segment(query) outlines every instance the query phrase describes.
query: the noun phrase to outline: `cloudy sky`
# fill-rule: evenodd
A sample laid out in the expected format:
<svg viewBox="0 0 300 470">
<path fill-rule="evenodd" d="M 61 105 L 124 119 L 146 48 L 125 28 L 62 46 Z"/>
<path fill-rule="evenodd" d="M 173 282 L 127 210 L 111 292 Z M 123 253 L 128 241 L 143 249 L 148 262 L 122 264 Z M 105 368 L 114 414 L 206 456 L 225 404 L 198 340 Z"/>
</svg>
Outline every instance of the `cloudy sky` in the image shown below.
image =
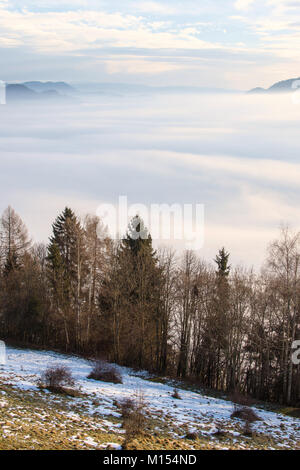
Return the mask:
<svg viewBox="0 0 300 470">
<path fill-rule="evenodd" d="M 269 242 L 278 236 L 280 225 L 288 223 L 294 230 L 300 230 L 300 198 L 299 129 L 300 105 L 293 102 L 290 95 L 277 96 L 267 95 L 158 95 L 144 96 L 101 96 L 89 103 L 64 105 L 34 106 L 9 105 L 0 107 L 0 149 L 1 161 L 0 184 L 0 213 L 9 203 L 21 215 L 35 241 L 47 241 L 55 218 L 67 204 L 82 216 L 87 212 L 95 214 L 99 205 L 106 203 L 117 205 L 119 196 L 127 196 L 129 204 L 144 204 L 148 207 L 152 204 L 205 204 L 205 242 L 199 254 L 210 261 L 223 244 L 231 253 L 232 262 L 258 266 L 262 263 Z"/>
<path fill-rule="evenodd" d="M 127 195 L 129 204 L 205 204 L 205 244 L 200 254 L 211 260 L 222 245 L 231 251 L 233 262 L 259 266 L 263 260 L 268 243 L 277 236 L 280 224 L 289 223 L 293 229 L 300 229 L 300 154 L 299 131 L 300 104 L 288 96 L 261 96 L 242 94 L 207 94 L 123 95 L 93 95 L 89 102 L 72 102 L 65 104 L 0 106 L 0 213 L 10 203 L 23 218 L 35 241 L 47 241 L 53 220 L 67 204 L 81 214 L 94 213 L 102 203 L 117 204 L 119 195 Z M 163 1 L 111 0 L 0 0 L 0 47 L 1 79 L 12 82 L 30 80 L 64 80 L 70 82 L 107 82 L 158 85 L 175 85 L 213 87 L 244 90 L 257 86 L 268 86 L 282 79 L 299 77 L 300 37 L 300 0 L 167 0 Z"/>
<path fill-rule="evenodd" d="M 6 81 L 41 80 L 95 81 L 141 83 L 157 85 L 193 85 L 245 89 L 256 86 L 267 86 L 281 79 L 299 76 L 300 36 L 300 1 L 294 0 L 164 0 L 158 1 L 126 0 L 23 0 L 0 0 L 0 45 L 1 79 Z"/>
</svg>

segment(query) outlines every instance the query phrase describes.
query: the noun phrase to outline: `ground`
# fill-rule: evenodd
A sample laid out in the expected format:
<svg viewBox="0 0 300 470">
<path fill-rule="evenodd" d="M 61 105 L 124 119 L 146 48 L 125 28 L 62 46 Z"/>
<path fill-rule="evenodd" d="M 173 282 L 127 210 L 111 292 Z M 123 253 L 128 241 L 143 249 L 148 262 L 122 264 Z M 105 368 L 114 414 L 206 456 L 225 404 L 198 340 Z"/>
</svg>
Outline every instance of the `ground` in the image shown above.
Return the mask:
<svg viewBox="0 0 300 470">
<path fill-rule="evenodd" d="M 245 423 L 241 420 L 231 418 L 233 404 L 227 400 L 206 395 L 196 390 L 189 390 L 182 388 L 177 384 L 181 399 L 172 398 L 174 385 L 168 381 L 152 379 L 147 373 L 136 373 L 129 369 L 116 366 L 122 375 L 123 384 L 112 384 L 86 379 L 93 365 L 90 361 L 81 358 L 43 351 L 24 350 L 10 347 L 7 350 L 7 364 L 0 369 L 0 449 L 99 449 L 114 448 L 166 450 L 175 449 L 300 449 L 300 418 L 293 418 L 280 413 L 268 411 L 262 408 L 254 408 L 261 420 L 253 424 L 253 434 L 249 436 L 244 435 Z M 118 404 L 121 400 L 142 392 L 147 406 L 147 423 L 143 433 L 127 441 Z M 39 388 L 37 383 L 38 379 L 47 366 L 57 364 L 69 367 L 75 379 L 77 391 L 74 397 L 53 393 Z"/>
</svg>

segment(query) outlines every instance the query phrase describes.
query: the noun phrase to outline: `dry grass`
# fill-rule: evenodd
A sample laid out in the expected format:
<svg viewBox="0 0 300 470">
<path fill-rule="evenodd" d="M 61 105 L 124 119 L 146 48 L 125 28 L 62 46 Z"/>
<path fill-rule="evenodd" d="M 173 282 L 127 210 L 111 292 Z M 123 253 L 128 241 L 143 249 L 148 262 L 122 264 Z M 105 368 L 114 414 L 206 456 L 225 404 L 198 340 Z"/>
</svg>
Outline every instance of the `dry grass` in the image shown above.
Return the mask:
<svg viewBox="0 0 300 470">
<path fill-rule="evenodd" d="M 277 442 L 283 443 L 280 435 L 276 441 L 269 435 L 255 434 L 248 436 L 233 437 L 227 428 L 223 430 L 229 434 L 223 436 L 219 435 L 220 441 L 202 433 L 200 429 L 196 440 L 174 437 L 174 428 L 162 430 L 166 422 L 165 418 L 161 421 L 156 419 L 153 423 L 154 431 L 149 424 L 151 418 L 145 410 L 146 420 L 144 430 L 129 440 L 121 433 L 119 427 L 114 431 L 102 429 L 101 416 L 97 415 L 90 415 L 89 407 L 85 408 L 86 397 L 82 402 L 62 395 L 49 399 L 49 395 L 40 390 L 33 391 L 19 390 L 1 382 L 0 376 L 0 396 L 5 405 L 0 408 L 0 425 L 1 429 L 0 442 L 0 449 L 57 450 L 96 449 L 88 443 L 90 438 L 97 443 L 99 449 L 103 448 L 110 442 L 121 444 L 123 449 L 154 450 L 213 450 L 226 448 L 231 449 L 260 449 L 277 448 L 282 450 L 282 447 L 277 446 Z M 110 417 L 111 422 L 120 423 L 118 418 Z M 292 448 L 300 450 L 300 446 L 294 443 Z M 183 430 L 178 430 L 177 434 L 183 436 Z M 237 423 L 237 427 L 232 429 L 239 430 L 241 425 Z M 107 420 L 106 414 L 102 419 Z"/>
<path fill-rule="evenodd" d="M 108 442 L 122 443 L 122 436 L 99 430 L 99 418 L 90 416 L 79 410 L 81 405 L 77 406 L 72 398 L 62 395 L 49 399 L 49 395 L 42 390 L 32 391 L 19 390 L 0 383 L 1 400 L 5 401 L 5 406 L 0 406 L 0 450 L 82 450 L 95 449 L 87 442 L 90 437 L 100 446 Z M 71 409 L 74 414 L 74 418 L 67 416 Z"/>
</svg>

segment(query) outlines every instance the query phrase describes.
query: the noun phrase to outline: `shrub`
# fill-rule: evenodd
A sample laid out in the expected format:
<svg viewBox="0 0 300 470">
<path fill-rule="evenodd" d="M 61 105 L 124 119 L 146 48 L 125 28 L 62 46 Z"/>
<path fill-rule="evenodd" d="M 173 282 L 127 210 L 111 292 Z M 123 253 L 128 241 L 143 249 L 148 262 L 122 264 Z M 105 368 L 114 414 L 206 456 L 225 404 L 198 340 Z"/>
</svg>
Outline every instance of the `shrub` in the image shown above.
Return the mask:
<svg viewBox="0 0 300 470">
<path fill-rule="evenodd" d="M 187 436 L 186 434 L 185 439 L 192 440 L 196 440 L 198 437 L 197 433 L 193 432 L 189 432 L 191 433 L 187 433 Z"/>
<path fill-rule="evenodd" d="M 217 428 L 216 432 L 213 435 L 217 437 L 225 437 L 227 436 L 227 432 L 220 428 Z"/>
<path fill-rule="evenodd" d="M 121 411 L 121 415 L 123 419 L 126 419 L 136 408 L 136 404 L 133 398 L 126 398 L 118 404 L 119 407 Z"/>
<path fill-rule="evenodd" d="M 51 390 L 62 390 L 66 387 L 74 387 L 74 380 L 71 372 L 68 367 L 62 366 L 51 366 L 46 369 L 41 375 L 39 382 L 40 385 L 47 388 Z"/>
<path fill-rule="evenodd" d="M 122 384 L 122 378 L 120 374 L 117 369 L 113 366 L 104 361 L 100 360 L 95 363 L 95 364 L 91 372 L 88 376 L 89 379 L 92 379 L 111 383 L 118 384 Z"/>
<path fill-rule="evenodd" d="M 181 399 L 181 397 L 177 389 L 175 388 L 172 395 L 172 398 L 177 399 Z"/>
<path fill-rule="evenodd" d="M 253 437 L 254 433 L 252 429 L 252 423 L 248 421 L 245 424 L 245 426 L 243 430 L 243 435 L 247 437 Z"/>
<path fill-rule="evenodd" d="M 126 432 L 126 441 L 128 442 L 136 436 L 143 433 L 145 431 L 146 423 L 147 419 L 146 418 L 147 406 L 145 402 L 144 396 L 142 392 L 138 391 L 135 399 L 128 399 L 123 402 L 122 414 L 123 420 L 123 427 Z"/>
<path fill-rule="evenodd" d="M 248 407 L 239 407 L 235 406 L 235 408 L 232 414 L 231 413 L 231 418 L 235 418 L 244 420 L 247 423 L 252 423 L 256 421 L 261 421 L 261 418 L 256 414 L 254 410 Z"/>
</svg>

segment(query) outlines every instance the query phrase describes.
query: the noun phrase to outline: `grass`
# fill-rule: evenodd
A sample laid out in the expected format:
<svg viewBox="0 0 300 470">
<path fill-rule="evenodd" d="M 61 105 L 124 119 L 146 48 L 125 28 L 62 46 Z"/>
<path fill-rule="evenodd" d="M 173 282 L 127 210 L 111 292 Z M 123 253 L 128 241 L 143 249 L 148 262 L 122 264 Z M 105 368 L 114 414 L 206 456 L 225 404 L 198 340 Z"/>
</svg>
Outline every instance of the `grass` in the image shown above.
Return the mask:
<svg viewBox="0 0 300 470">
<path fill-rule="evenodd" d="M 186 424 L 178 425 L 169 417 L 159 412 L 155 413 L 148 410 L 145 428 L 137 435 L 126 441 L 121 417 L 103 415 L 96 409 L 101 403 L 101 396 L 88 396 L 83 394 L 79 397 L 53 393 L 43 389 L 31 390 L 21 390 L 0 380 L 0 450 L 17 450 L 79 450 L 104 449 L 110 441 L 122 445 L 124 449 L 151 450 L 179 450 L 252 449 L 283 448 L 269 435 L 255 434 L 249 437 L 243 435 L 243 423 L 238 420 L 232 420 L 227 424 L 222 423 L 222 432 L 212 433 L 213 422 L 203 421 L 199 416 L 199 422 L 195 424 L 195 429 L 190 430 Z M 186 437 L 195 432 L 195 439 L 191 440 Z M 278 442 L 281 442 L 279 429 Z"/>
<path fill-rule="evenodd" d="M 76 416 L 69 415 L 69 398 L 62 397 L 58 400 L 48 400 L 48 395 L 41 391 L 37 392 L 22 391 L 9 386 L 1 385 L 0 390 L 0 425 L 1 430 L 0 445 L 0 450 L 11 450 L 15 449 L 22 450 L 55 450 L 90 449 L 95 447 L 88 443 L 91 438 L 99 445 L 109 442 L 121 443 L 122 438 L 114 433 L 103 432 L 94 418 L 77 411 Z"/>
<path fill-rule="evenodd" d="M 300 408 L 287 407 L 289 408 L 280 409 L 278 412 L 287 416 L 289 416 L 295 418 L 300 418 Z"/>
</svg>

